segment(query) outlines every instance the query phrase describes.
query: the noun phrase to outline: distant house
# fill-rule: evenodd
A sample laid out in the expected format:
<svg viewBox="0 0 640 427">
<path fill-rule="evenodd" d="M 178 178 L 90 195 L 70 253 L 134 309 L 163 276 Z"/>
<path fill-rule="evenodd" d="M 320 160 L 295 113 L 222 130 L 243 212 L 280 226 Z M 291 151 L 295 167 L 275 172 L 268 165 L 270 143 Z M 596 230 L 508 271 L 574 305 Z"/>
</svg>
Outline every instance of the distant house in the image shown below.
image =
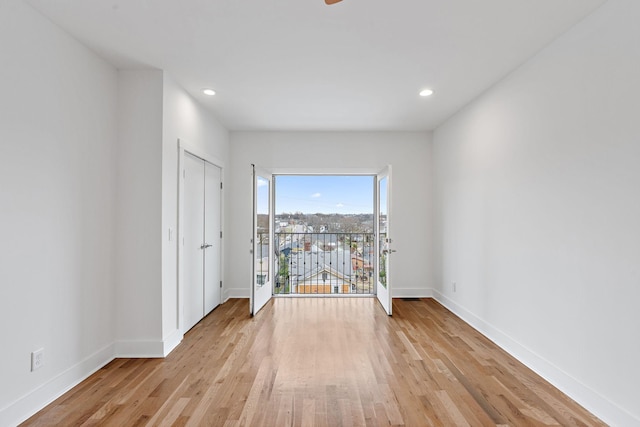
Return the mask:
<svg viewBox="0 0 640 427">
<path fill-rule="evenodd" d="M 288 258 L 292 252 L 304 251 L 304 242 L 297 240 L 291 240 L 290 236 L 286 236 L 286 241 L 280 241 L 280 253 L 284 254 Z"/>
<path fill-rule="evenodd" d="M 340 249 L 329 251 L 323 251 L 314 245 L 312 250 L 292 253 L 289 259 L 289 274 L 292 293 L 311 294 L 326 294 L 351 293 L 356 291 L 355 277 L 350 252 Z"/>
<path fill-rule="evenodd" d="M 256 283 L 259 285 L 263 285 L 267 283 L 269 276 L 270 263 L 269 250 L 269 244 L 260 244 L 256 246 L 255 261 L 255 265 Z M 277 259 L 276 262 L 276 269 L 277 267 Z"/>
<path fill-rule="evenodd" d="M 366 259 L 362 256 L 356 254 L 352 254 L 351 257 L 352 267 L 352 271 L 355 272 L 356 280 L 360 280 L 367 281 L 373 276 L 373 272 L 374 268 L 370 261 Z"/>
<path fill-rule="evenodd" d="M 320 268 L 308 272 L 300 281 L 299 277 L 292 291 L 300 294 L 329 294 L 350 293 L 352 288 L 350 276 L 345 276 L 337 270 L 325 265 Z"/>
<path fill-rule="evenodd" d="M 255 262 L 256 285 L 257 284 L 262 286 L 267 283 L 269 275 L 269 257 L 265 257 L 263 258 L 257 258 Z"/>
</svg>

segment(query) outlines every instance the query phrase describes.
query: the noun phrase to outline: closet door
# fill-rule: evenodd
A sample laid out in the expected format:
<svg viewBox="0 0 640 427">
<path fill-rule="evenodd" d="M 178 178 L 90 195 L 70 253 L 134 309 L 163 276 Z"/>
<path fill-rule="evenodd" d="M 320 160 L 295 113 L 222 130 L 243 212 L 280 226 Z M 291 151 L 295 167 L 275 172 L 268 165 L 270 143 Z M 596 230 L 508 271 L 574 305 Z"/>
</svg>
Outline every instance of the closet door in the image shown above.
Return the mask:
<svg viewBox="0 0 640 427">
<path fill-rule="evenodd" d="M 205 214 L 204 235 L 204 300 L 204 314 L 207 314 L 221 303 L 221 245 L 222 241 L 221 228 L 221 169 L 210 163 L 204 161 L 205 175 L 205 201 L 204 210 Z"/>
<path fill-rule="evenodd" d="M 184 288 L 183 293 L 184 329 L 185 333 L 204 317 L 204 292 L 203 288 L 204 278 L 204 260 L 203 251 L 205 216 L 204 208 L 205 204 L 205 194 L 204 161 L 186 152 L 184 158 L 184 230 L 183 234 L 184 240 Z"/>
</svg>

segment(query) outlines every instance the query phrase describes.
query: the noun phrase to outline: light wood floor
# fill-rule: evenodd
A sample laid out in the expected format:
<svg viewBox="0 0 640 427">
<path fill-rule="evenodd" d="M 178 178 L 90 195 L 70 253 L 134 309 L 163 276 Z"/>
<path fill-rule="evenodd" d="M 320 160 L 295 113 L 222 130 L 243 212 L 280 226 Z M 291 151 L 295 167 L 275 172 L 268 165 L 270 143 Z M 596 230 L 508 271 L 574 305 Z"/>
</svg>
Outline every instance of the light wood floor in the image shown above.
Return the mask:
<svg viewBox="0 0 640 427">
<path fill-rule="evenodd" d="M 254 318 L 248 317 L 248 300 L 231 300 L 218 308 L 188 333 L 180 346 L 165 359 L 116 359 L 27 421 L 24 425 L 102 425 L 125 426 L 149 425 L 278 426 L 520 426 L 556 425 L 569 426 L 595 426 L 604 424 L 430 298 L 417 301 L 394 300 L 393 317 L 389 319 L 373 298 L 280 298 L 272 301 Z"/>
</svg>

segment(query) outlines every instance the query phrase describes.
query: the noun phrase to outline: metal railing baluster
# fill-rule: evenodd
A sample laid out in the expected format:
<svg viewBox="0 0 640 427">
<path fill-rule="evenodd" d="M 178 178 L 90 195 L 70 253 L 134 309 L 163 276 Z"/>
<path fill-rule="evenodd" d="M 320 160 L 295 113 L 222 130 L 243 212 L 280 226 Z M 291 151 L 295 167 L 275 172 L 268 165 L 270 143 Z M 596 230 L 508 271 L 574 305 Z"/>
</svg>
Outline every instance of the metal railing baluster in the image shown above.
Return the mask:
<svg viewBox="0 0 640 427">
<path fill-rule="evenodd" d="M 371 294 L 373 290 L 373 261 L 372 244 L 374 237 L 373 233 L 337 233 L 275 232 L 274 237 L 274 254 L 277 258 L 274 293 L 285 295 L 289 294 Z M 268 236 L 261 232 L 258 236 L 259 246 L 257 252 L 256 263 L 265 258 L 264 248 L 268 246 Z M 259 264 L 258 274 L 268 274 L 268 265 Z"/>
</svg>

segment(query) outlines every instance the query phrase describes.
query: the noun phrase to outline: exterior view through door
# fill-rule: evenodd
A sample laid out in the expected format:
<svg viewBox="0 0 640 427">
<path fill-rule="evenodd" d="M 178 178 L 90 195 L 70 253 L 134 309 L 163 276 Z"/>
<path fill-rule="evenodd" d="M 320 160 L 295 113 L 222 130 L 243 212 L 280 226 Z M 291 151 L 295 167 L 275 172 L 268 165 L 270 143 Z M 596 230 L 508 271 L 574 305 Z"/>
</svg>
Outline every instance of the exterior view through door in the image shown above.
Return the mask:
<svg viewBox="0 0 640 427">
<path fill-rule="evenodd" d="M 252 259 L 253 279 L 251 297 L 251 313 L 256 314 L 272 296 L 377 296 L 386 312 L 391 315 L 390 267 L 391 240 L 389 236 L 390 166 L 378 174 L 356 175 L 322 175 L 274 174 L 264 169 L 253 167 L 253 224 Z"/>
</svg>

